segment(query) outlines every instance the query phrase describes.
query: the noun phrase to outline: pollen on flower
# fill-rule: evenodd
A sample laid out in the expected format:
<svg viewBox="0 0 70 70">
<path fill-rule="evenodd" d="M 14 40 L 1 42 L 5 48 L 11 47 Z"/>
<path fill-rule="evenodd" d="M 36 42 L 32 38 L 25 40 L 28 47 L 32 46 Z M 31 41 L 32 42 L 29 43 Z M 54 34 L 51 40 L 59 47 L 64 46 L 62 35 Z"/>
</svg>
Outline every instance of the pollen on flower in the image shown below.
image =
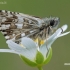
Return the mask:
<svg viewBox="0 0 70 70">
<path fill-rule="evenodd" d="M 38 39 L 37 37 L 34 41 L 38 44 Z"/>
<path fill-rule="evenodd" d="M 40 43 L 41 45 L 44 44 L 44 40 L 41 40 Z"/>
<path fill-rule="evenodd" d="M 43 43 L 44 44 L 45 41 L 43 40 L 39 40 L 41 39 L 37 38 L 34 40 L 40 47 Z"/>
<path fill-rule="evenodd" d="M 24 45 L 20 43 L 19 45 L 24 48 L 26 47 L 22 46 Z"/>
</svg>

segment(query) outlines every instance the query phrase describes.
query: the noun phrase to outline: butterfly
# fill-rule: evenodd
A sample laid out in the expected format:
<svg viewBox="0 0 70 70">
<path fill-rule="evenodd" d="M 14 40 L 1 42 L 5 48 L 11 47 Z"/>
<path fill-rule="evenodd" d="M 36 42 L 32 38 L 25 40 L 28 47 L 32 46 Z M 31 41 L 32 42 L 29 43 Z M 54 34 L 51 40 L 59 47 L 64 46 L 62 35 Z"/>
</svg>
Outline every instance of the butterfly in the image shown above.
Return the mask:
<svg viewBox="0 0 70 70">
<path fill-rule="evenodd" d="M 41 40 L 44 40 L 51 35 L 52 35 L 52 34 L 57 28 L 59 24 L 60 20 L 58 17 L 51 17 L 47 18 L 49 17 L 42 18 L 38 17 L 25 14 L 21 13 L 8 11 L 4 10 L 0 10 L 0 31 L 4 36 L 6 40 L 12 40 L 17 43 L 20 43 L 22 37 L 28 37 L 33 39 L 34 40 L 38 38 Z"/>
</svg>

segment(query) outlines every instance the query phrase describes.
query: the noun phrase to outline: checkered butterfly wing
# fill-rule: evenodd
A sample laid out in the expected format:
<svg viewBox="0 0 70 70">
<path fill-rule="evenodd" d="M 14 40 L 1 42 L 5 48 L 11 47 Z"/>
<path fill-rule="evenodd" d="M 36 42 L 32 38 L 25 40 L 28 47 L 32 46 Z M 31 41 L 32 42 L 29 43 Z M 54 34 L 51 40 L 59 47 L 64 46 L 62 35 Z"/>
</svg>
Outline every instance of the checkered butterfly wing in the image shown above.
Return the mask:
<svg viewBox="0 0 70 70">
<path fill-rule="evenodd" d="M 33 36 L 39 32 L 39 27 L 41 26 L 41 22 L 43 22 L 40 18 L 32 16 L 26 15 L 21 13 L 13 12 L 2 10 L 0 10 L 0 30 L 1 32 L 4 36 L 6 40 L 13 39 L 15 41 L 19 41 L 20 38 L 27 36 L 27 37 L 31 37 L 32 38 L 36 36 Z"/>
</svg>

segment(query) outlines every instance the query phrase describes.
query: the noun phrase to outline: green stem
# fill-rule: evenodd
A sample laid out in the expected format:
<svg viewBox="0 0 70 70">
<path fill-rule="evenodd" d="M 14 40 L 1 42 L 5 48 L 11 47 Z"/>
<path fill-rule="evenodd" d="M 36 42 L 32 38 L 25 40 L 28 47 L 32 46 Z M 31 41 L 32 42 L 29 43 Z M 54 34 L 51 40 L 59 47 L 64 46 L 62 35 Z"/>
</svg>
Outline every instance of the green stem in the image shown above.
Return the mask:
<svg viewBox="0 0 70 70">
<path fill-rule="evenodd" d="M 43 68 L 42 67 L 38 67 L 39 70 L 43 70 Z"/>
</svg>

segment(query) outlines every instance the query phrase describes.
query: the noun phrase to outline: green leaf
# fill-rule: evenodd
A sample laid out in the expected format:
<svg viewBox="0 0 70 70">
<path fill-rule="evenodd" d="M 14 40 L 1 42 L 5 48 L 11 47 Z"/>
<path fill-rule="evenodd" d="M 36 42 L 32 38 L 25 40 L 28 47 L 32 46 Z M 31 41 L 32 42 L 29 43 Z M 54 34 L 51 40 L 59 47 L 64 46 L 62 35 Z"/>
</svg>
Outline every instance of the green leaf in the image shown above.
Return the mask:
<svg viewBox="0 0 70 70">
<path fill-rule="evenodd" d="M 37 66 L 37 63 L 34 62 L 21 55 L 20 56 L 24 62 L 30 66 L 34 67 Z"/>
<path fill-rule="evenodd" d="M 36 57 L 36 61 L 38 64 L 42 64 L 44 60 L 44 58 L 42 54 L 38 51 Z"/>
<path fill-rule="evenodd" d="M 47 56 L 46 61 L 45 59 L 44 64 L 46 64 L 51 60 L 52 54 L 52 48 L 50 48 L 50 49 Z"/>
</svg>

